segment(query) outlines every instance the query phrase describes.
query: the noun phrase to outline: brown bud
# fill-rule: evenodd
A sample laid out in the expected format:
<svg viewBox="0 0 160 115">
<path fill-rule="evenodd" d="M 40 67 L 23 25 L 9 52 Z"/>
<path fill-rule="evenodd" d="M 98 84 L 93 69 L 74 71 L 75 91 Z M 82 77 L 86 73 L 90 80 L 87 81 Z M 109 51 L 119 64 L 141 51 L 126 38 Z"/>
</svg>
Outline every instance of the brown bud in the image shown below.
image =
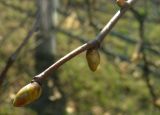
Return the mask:
<svg viewBox="0 0 160 115">
<path fill-rule="evenodd" d="M 88 49 L 86 53 L 86 57 L 88 64 L 89 68 L 93 71 L 96 71 L 97 68 L 100 63 L 100 57 L 99 53 L 97 49 Z"/>
<path fill-rule="evenodd" d="M 116 0 L 116 1 L 118 5 L 118 6 L 122 7 L 126 4 L 126 0 Z"/>
<path fill-rule="evenodd" d="M 17 107 L 25 106 L 25 105 L 29 104 L 40 97 L 41 93 L 41 85 L 40 87 L 39 83 L 35 82 L 31 82 L 33 83 L 30 83 L 19 90 L 19 91 L 16 95 L 13 101 L 13 105 Z"/>
</svg>

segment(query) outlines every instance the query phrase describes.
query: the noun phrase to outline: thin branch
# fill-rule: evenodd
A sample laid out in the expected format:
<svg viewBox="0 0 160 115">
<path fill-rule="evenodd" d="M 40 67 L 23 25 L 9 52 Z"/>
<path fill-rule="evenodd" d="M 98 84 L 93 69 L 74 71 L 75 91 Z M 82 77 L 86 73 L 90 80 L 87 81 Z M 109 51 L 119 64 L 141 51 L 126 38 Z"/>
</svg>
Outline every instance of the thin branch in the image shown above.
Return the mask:
<svg viewBox="0 0 160 115">
<path fill-rule="evenodd" d="M 111 59 L 118 58 L 122 61 L 127 61 L 125 62 L 131 63 L 130 58 L 121 54 L 119 54 L 115 52 L 111 51 L 108 49 L 107 49 L 103 46 L 101 46 L 100 51 L 101 51 L 105 54 L 111 57 Z M 62 33 L 68 36 L 69 36 L 69 38 L 77 40 L 81 42 L 81 43 L 85 43 L 88 42 L 85 37 L 73 34 L 72 32 L 69 32 L 65 30 L 58 27 L 54 27 L 54 29 L 58 32 Z M 155 76 L 159 76 L 160 74 L 160 72 L 157 70 L 156 72 L 155 69 L 156 68 L 154 64 L 150 62 L 148 62 L 149 66 L 149 68 L 148 68 L 150 73 L 154 74 Z M 145 65 L 141 64 L 136 65 L 141 69 L 145 67 L 143 66 Z"/>
<path fill-rule="evenodd" d="M 23 27 L 28 19 L 29 18 L 26 18 L 22 20 L 17 27 L 14 28 L 8 32 L 7 33 L 7 34 L 3 36 L 3 38 L 0 43 L 0 48 L 2 46 L 5 41 L 9 38 L 10 38 L 11 35 L 16 32 L 19 28 Z"/>
<path fill-rule="evenodd" d="M 56 27 L 53 28 L 57 30 L 56 31 L 64 34 L 68 36 L 69 36 L 70 39 L 74 39 L 80 41 L 81 43 L 85 43 L 89 41 L 87 40 L 86 39 L 86 38 L 82 36 L 76 35 L 71 32 L 69 32 L 63 29 Z M 125 61 L 130 62 L 129 58 L 123 55 L 118 54 L 113 52 L 108 49 L 107 49 L 103 46 L 101 46 L 100 48 L 100 52 L 101 51 L 105 54 L 111 57 L 112 57 L 112 59 L 116 57 L 120 59 L 121 60 Z"/>
<path fill-rule="evenodd" d="M 138 41 L 134 39 L 127 36 L 123 35 L 120 33 L 115 31 L 111 31 L 110 34 L 110 35 L 115 36 L 115 37 L 124 41 L 131 44 L 137 44 L 138 42 Z M 147 42 L 144 42 L 143 48 L 144 47 L 145 48 L 153 54 L 158 55 L 160 55 L 160 51 L 157 50 L 152 48 L 151 45 L 153 45 Z M 91 26 L 95 28 L 97 31 L 100 30 L 101 27 L 100 24 L 98 24 L 92 21 Z"/>
<path fill-rule="evenodd" d="M 150 76 L 149 78 L 150 73 L 149 68 L 149 64 L 147 58 L 147 56 L 144 49 L 143 44 L 144 46 L 145 36 L 145 31 L 144 24 L 146 20 L 146 16 L 143 16 L 145 15 L 139 13 L 139 12 L 134 9 L 132 9 L 132 10 L 134 14 L 134 15 L 139 23 L 139 34 L 140 38 L 139 43 L 141 45 L 140 47 L 142 48 L 141 51 L 143 55 L 143 58 L 142 59 L 144 63 L 143 72 L 143 77 L 147 87 L 152 98 L 152 99 L 154 106 L 158 108 L 159 110 L 160 108 L 160 106 L 156 104 L 157 96 L 157 95 L 154 88 L 151 83 L 150 80 Z"/>
<path fill-rule="evenodd" d="M 66 62 L 68 61 L 79 54 L 91 48 L 95 47 L 99 47 L 99 46 L 105 37 L 110 31 L 118 21 L 130 7 L 136 0 L 128 0 L 126 5 L 117 12 L 104 27 L 93 41 L 89 41 L 89 42 L 84 44 L 81 46 L 80 46 L 63 57 L 56 62 L 48 68 L 41 73 L 34 77 L 33 81 L 39 82 L 40 84 L 42 83 L 44 79 L 48 78 L 52 73 L 53 72 Z"/>
<path fill-rule="evenodd" d="M 144 69 L 144 73 L 143 77 L 147 87 L 152 98 L 153 103 L 156 108 L 160 109 L 160 106 L 156 104 L 156 102 L 158 98 L 154 88 L 151 83 L 150 80 L 149 74 L 150 76 L 150 74 L 148 62 L 146 58 L 146 54 L 143 52 L 144 57 L 143 58 L 144 63 L 144 67 L 143 71 Z"/>
<path fill-rule="evenodd" d="M 26 44 L 27 44 L 29 40 L 33 34 L 37 29 L 37 28 L 39 21 L 38 22 L 39 18 L 39 14 L 38 14 L 32 28 L 31 29 L 23 40 L 19 46 L 15 51 L 15 52 L 12 53 L 8 59 L 5 66 L 0 74 L 0 86 L 1 86 L 3 82 L 6 77 L 6 75 L 8 71 L 13 64 L 17 58 L 18 55 Z"/>
<path fill-rule="evenodd" d="M 139 42 L 138 41 L 134 39 L 127 36 L 123 35 L 120 33 L 115 31 L 111 31 L 109 34 L 116 37 L 116 39 L 119 39 L 131 44 L 135 44 Z M 146 42 L 145 41 L 143 47 L 145 48 L 153 54 L 160 56 L 158 55 L 160 55 L 160 51 L 157 50 L 151 47 L 153 44 Z M 90 23 L 90 25 L 94 28 L 96 32 L 100 30 L 101 30 L 102 26 L 102 25 L 92 20 Z M 61 9 L 58 9 L 58 11 L 61 15 L 66 16 L 70 15 Z M 84 23 L 85 21 L 85 19 L 81 17 L 77 16 L 79 17 L 77 17 L 80 22 Z"/>
</svg>

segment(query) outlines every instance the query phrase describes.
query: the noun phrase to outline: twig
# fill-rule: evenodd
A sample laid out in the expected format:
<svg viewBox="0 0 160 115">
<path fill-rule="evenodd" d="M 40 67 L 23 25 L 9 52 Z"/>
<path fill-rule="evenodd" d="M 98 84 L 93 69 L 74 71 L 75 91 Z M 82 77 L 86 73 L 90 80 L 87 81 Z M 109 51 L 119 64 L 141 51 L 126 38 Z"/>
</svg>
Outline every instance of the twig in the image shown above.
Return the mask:
<svg viewBox="0 0 160 115">
<path fill-rule="evenodd" d="M 0 43 L 0 48 L 2 46 L 5 41 L 9 38 L 10 38 L 11 35 L 16 32 L 19 28 L 23 27 L 28 19 L 29 18 L 26 18 L 20 22 L 19 25 L 8 32 L 7 33 L 7 34 L 3 36 L 3 38 Z"/>
<path fill-rule="evenodd" d="M 32 28 L 31 29 L 23 40 L 19 46 L 15 51 L 15 52 L 12 53 L 8 59 L 4 68 L 0 74 L 0 86 L 1 86 L 3 82 L 6 77 L 6 75 L 8 71 L 13 64 L 17 58 L 18 54 L 20 53 L 23 48 L 28 42 L 31 37 L 36 30 L 39 22 L 38 19 L 39 21 L 39 14 L 38 14 Z"/>
<path fill-rule="evenodd" d="M 143 77 L 147 87 L 152 98 L 153 104 L 153 105 L 159 109 L 160 109 L 160 106 L 156 104 L 157 97 L 157 93 L 156 95 L 154 88 L 151 83 L 150 80 L 150 76 L 149 78 L 150 72 L 149 67 L 149 63 L 147 59 L 147 55 L 146 54 L 143 46 L 144 44 L 145 39 L 144 32 L 144 25 L 146 18 L 146 16 L 142 15 L 144 14 L 141 14 L 137 11 L 133 9 L 130 11 L 133 11 L 134 15 L 139 23 L 139 34 L 140 38 L 139 43 L 141 45 L 140 47 L 142 48 L 141 51 L 143 55 L 142 57 L 143 57 L 142 59 L 144 63 L 143 70 Z"/>
<path fill-rule="evenodd" d="M 73 58 L 74 57 L 88 49 L 95 47 L 99 47 L 101 43 L 105 37 L 107 35 L 117 22 L 130 7 L 136 0 L 128 0 L 126 5 L 117 12 L 111 19 L 104 27 L 97 36 L 94 40 L 84 44 L 81 46 L 72 51 L 60 59 L 48 68 L 41 73 L 34 77 L 33 80 L 34 81 L 39 82 L 40 84 L 42 83 L 44 79 L 48 78 L 52 73 L 54 71 L 57 69 L 66 62 Z"/>
<path fill-rule="evenodd" d="M 134 39 L 127 36 L 123 35 L 122 34 L 115 31 L 111 31 L 110 34 L 110 35 L 115 36 L 115 37 L 124 41 L 131 44 L 135 44 L 139 42 L 138 41 Z M 152 48 L 151 47 L 152 44 L 148 43 L 149 42 L 144 42 L 143 48 L 144 47 L 145 48 L 153 54 L 160 56 L 158 55 L 160 55 L 160 51 L 157 50 Z M 92 21 L 91 24 L 91 26 L 95 28 L 97 31 L 100 30 L 101 26 L 100 28 L 100 24 L 96 23 Z M 131 8 L 133 9 L 132 6 Z"/>
<path fill-rule="evenodd" d="M 77 40 L 81 42 L 81 43 L 85 43 L 89 41 L 87 40 L 86 39 L 86 38 L 82 36 L 76 35 L 71 32 L 69 32 L 63 29 L 56 27 L 53 28 L 57 30 L 56 31 L 64 34 L 68 36 L 69 36 L 69 38 Z M 101 51 L 105 54 L 111 57 L 112 57 L 112 59 L 116 57 L 120 59 L 121 60 L 129 62 L 130 61 L 129 58 L 123 55 L 118 54 L 109 50 L 110 49 L 107 49 L 103 46 L 101 46 L 100 51 Z"/>
<path fill-rule="evenodd" d="M 151 83 L 150 81 L 150 77 L 149 76 L 150 72 L 148 66 L 148 61 L 147 61 L 145 53 L 143 51 L 144 58 L 143 56 L 144 66 L 144 70 L 143 68 L 144 73 L 143 77 L 148 89 L 150 94 L 152 98 L 153 105 L 157 108 L 160 109 L 160 106 L 156 104 L 156 102 L 158 98 L 157 99 L 157 94 L 155 92 L 154 88 Z"/>
<path fill-rule="evenodd" d="M 130 59 L 128 58 L 130 57 L 125 56 L 109 50 L 110 49 L 107 49 L 103 46 L 101 46 L 100 50 L 105 54 L 109 56 L 113 59 L 114 58 L 118 58 L 122 61 L 127 61 L 125 62 L 131 63 Z M 65 30 L 58 27 L 54 27 L 54 29 L 58 32 L 62 33 L 68 36 L 70 37 L 68 38 L 72 38 L 81 42 L 81 43 L 85 43 L 88 42 L 85 37 L 73 34 L 72 32 L 69 32 Z M 150 62 L 148 62 L 149 66 L 148 71 L 156 76 L 159 76 L 160 75 L 160 71 L 159 73 L 157 69 L 157 71 L 154 71 L 154 68 L 156 68 L 154 64 Z M 144 65 L 142 64 L 138 64 L 137 66 L 142 69 L 143 67 L 144 69 Z"/>
<path fill-rule="evenodd" d="M 112 30 L 109 34 L 116 37 L 116 38 L 124 41 L 131 44 L 135 44 L 139 42 L 138 41 L 134 39 L 127 36 L 121 34 L 121 33 L 113 31 Z M 145 41 L 143 47 L 145 48 L 153 54 L 157 55 L 158 57 L 160 55 L 160 51 L 157 50 L 151 47 L 152 44 L 153 46 L 153 44 L 146 42 Z M 92 20 L 90 23 L 90 25 L 94 28 L 96 32 L 102 29 L 100 28 L 102 27 L 101 24 L 98 23 Z M 68 16 L 69 14 L 62 10 L 63 9 L 58 9 L 58 12 L 64 16 Z M 84 23 L 85 21 L 85 19 L 81 17 L 77 16 L 79 17 L 77 17 L 80 22 Z"/>
</svg>

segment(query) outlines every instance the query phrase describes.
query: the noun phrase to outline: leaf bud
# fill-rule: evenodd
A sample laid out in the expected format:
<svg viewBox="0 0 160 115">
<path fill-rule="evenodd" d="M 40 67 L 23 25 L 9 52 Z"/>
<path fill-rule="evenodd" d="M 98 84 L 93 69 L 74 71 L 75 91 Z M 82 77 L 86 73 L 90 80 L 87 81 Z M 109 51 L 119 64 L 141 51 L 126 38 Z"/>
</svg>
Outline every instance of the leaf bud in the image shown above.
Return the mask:
<svg viewBox="0 0 160 115">
<path fill-rule="evenodd" d="M 88 49 L 86 53 L 86 57 L 88 64 L 89 67 L 93 72 L 97 70 L 97 68 L 100 63 L 100 56 L 98 50 L 99 49 Z"/>
<path fill-rule="evenodd" d="M 32 102 L 39 98 L 41 94 L 42 90 L 40 84 L 36 82 L 32 82 L 28 84 L 19 90 L 15 97 L 13 101 L 13 105 L 16 107 L 19 107 L 24 106 L 31 103 Z"/>
</svg>

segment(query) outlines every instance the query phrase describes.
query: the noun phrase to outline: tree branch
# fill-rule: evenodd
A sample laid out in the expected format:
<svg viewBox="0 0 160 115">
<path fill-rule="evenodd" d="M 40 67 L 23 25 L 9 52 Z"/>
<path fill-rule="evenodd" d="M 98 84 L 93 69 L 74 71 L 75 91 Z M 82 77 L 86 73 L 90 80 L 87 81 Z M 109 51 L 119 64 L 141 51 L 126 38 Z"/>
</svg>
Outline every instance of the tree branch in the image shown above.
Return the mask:
<svg viewBox="0 0 160 115">
<path fill-rule="evenodd" d="M 131 44 L 135 44 L 139 42 L 138 41 L 134 39 L 127 36 L 121 34 L 121 33 L 113 31 L 112 30 L 109 34 L 116 37 L 116 38 L 124 41 Z M 153 54 L 157 55 L 158 57 L 160 55 L 160 51 L 157 50 L 151 47 L 153 45 L 155 45 L 147 42 L 144 42 L 143 48 L 144 47 L 145 48 Z M 101 30 L 102 26 L 102 25 L 92 20 L 91 19 L 90 25 L 94 28 L 96 32 L 100 30 Z M 66 16 L 70 15 L 61 9 L 58 9 L 58 11 L 61 15 Z M 81 17 L 77 16 L 79 17 L 77 17 L 80 22 L 84 23 L 85 21 L 85 19 Z M 131 8 L 133 9 L 132 6 Z"/>
<path fill-rule="evenodd" d="M 80 46 L 63 57 L 56 62 L 48 68 L 41 73 L 34 77 L 33 80 L 34 81 L 39 82 L 40 84 L 42 83 L 44 79 L 48 78 L 52 73 L 54 71 L 57 69 L 66 62 L 68 61 L 79 54 L 91 48 L 95 47 L 99 47 L 101 43 L 105 37 L 110 31 L 118 21 L 130 7 L 136 0 L 128 0 L 126 5 L 117 12 L 104 27 L 93 41 L 89 41 L 89 42 L 84 44 L 81 46 Z"/>
<path fill-rule="evenodd" d="M 131 44 L 137 44 L 138 42 L 139 41 L 135 40 L 134 39 L 127 36 L 123 35 L 122 34 L 115 31 L 111 31 L 110 34 L 110 35 L 115 36 L 115 37 L 124 41 Z M 160 56 L 158 55 L 160 55 L 160 51 L 157 50 L 152 48 L 151 45 L 153 45 L 153 44 L 146 42 L 145 41 L 143 47 L 145 48 L 153 54 Z M 98 24 L 92 21 L 91 24 L 91 26 L 95 28 L 97 31 L 100 30 L 101 27 L 100 24 Z M 133 9 L 132 6 L 131 8 Z"/>
<path fill-rule="evenodd" d="M 0 48 L 6 40 L 9 40 L 7 39 L 11 37 L 10 36 L 14 33 L 20 28 L 24 26 L 28 19 L 29 18 L 26 18 L 22 20 L 18 25 L 18 26 L 7 32 L 7 34 L 3 36 L 3 38 L 0 42 Z"/>
<path fill-rule="evenodd" d="M 145 16 L 142 14 L 141 14 L 137 11 L 132 8 L 131 10 L 134 14 L 134 15 L 139 23 L 139 33 L 140 39 L 138 44 L 139 44 L 142 49 L 140 50 L 143 56 L 141 57 L 143 57 L 142 60 L 144 62 L 143 71 L 143 77 L 147 87 L 152 98 L 153 104 L 153 105 L 159 109 L 160 109 L 160 106 L 156 104 L 156 102 L 158 98 L 157 99 L 157 95 L 155 91 L 155 90 L 150 81 L 150 76 L 149 78 L 150 72 L 149 67 L 149 63 L 147 59 L 147 55 L 146 54 L 143 46 L 145 41 L 145 31 L 144 24 L 146 20 L 146 16 Z"/>
<path fill-rule="evenodd" d="M 56 31 L 64 34 L 68 36 L 72 39 L 74 39 L 80 41 L 81 43 L 85 43 L 89 41 L 85 40 L 87 39 L 82 36 L 76 35 L 71 32 L 69 32 L 63 29 L 56 27 L 53 28 L 57 30 Z M 105 54 L 111 57 L 112 57 L 112 59 L 116 57 L 121 59 L 120 60 L 126 61 L 129 62 L 130 61 L 129 58 L 123 55 L 118 54 L 109 50 L 110 49 L 107 49 L 103 46 L 101 46 L 100 51 L 101 51 Z"/>
<path fill-rule="evenodd" d="M 103 46 L 102 45 L 100 49 L 105 55 L 106 53 L 106 55 L 111 57 L 111 59 L 115 58 L 119 58 L 121 61 L 125 61 L 129 63 L 131 63 L 130 58 L 128 57 L 117 53 L 109 50 L 110 49 L 107 49 Z M 80 41 L 81 43 L 85 43 L 88 42 L 85 37 L 73 34 L 72 32 L 69 32 L 65 30 L 58 27 L 54 27 L 55 30 L 56 28 L 56 31 L 64 34 L 68 36 L 73 39 Z M 159 76 L 160 74 L 160 72 L 153 70 L 156 68 L 154 64 L 150 62 L 148 62 L 149 66 L 149 68 L 148 68 L 150 73 L 154 74 L 155 76 Z M 138 66 L 140 69 L 144 68 L 144 65 L 143 64 L 139 64 Z"/>
<path fill-rule="evenodd" d="M 13 64 L 17 58 L 18 54 L 20 53 L 23 48 L 28 42 L 31 37 L 36 30 L 39 22 L 38 19 L 39 21 L 39 14 L 38 14 L 32 28 L 31 29 L 23 40 L 19 46 L 15 51 L 15 52 L 12 53 L 8 59 L 4 68 L 0 74 L 0 86 L 1 86 L 3 82 L 6 77 L 6 75 L 8 71 Z"/>
</svg>

